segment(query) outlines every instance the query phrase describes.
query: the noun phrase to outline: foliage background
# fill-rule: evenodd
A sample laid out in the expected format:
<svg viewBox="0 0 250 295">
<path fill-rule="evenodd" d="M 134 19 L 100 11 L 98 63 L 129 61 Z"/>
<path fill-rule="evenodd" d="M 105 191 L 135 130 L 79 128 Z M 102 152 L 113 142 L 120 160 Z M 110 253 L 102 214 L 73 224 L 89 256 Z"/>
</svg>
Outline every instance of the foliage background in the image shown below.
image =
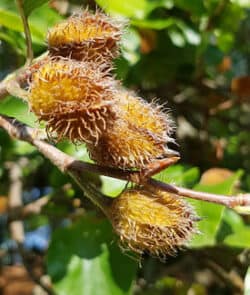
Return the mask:
<svg viewBox="0 0 250 295">
<path fill-rule="evenodd" d="M 50 1 L 33 1 L 25 0 L 25 11 L 29 18 L 35 55 L 41 55 L 46 49 L 45 37 L 48 28 L 80 7 L 88 6 L 93 9 L 99 6 L 110 14 L 129 19 L 129 24 L 123 37 L 121 55 L 115 62 L 115 73 L 125 86 L 136 91 L 147 100 L 158 98 L 161 104 L 166 102 L 176 124 L 176 136 L 182 159 L 180 163 L 157 175 L 160 180 L 199 190 L 228 195 L 250 190 L 250 103 L 250 5 L 248 0 L 196 0 L 192 1 L 176 0 L 144 0 Z M 14 282 L 5 278 L 6 267 L 22 264 L 22 260 L 14 243 L 11 239 L 6 222 L 8 214 L 6 203 L 10 182 L 7 162 L 29 159 L 22 171 L 23 193 L 23 203 L 27 204 L 45 195 L 49 195 L 50 201 L 39 214 L 24 220 L 26 253 L 29 258 L 29 267 L 34 273 L 38 269 L 41 276 L 49 274 L 56 294 L 86 295 L 155 294 L 250 294 L 250 272 L 249 266 L 250 224 L 249 216 L 244 216 L 218 205 L 192 201 L 202 219 L 198 226 L 202 234 L 195 237 L 187 249 L 163 263 L 146 256 L 139 267 L 138 262 L 121 253 L 110 225 L 71 181 L 28 144 L 10 139 L 4 131 L 0 129 L 0 231 L 2 280 L 0 284 L 3 294 L 20 294 L 16 293 L 4 293 L 9 285 L 13 286 Z M 0 79 L 25 63 L 25 42 L 22 24 L 14 1 L 0 0 Z M 0 103 L 0 113 L 10 115 L 32 126 L 39 125 L 25 103 L 13 97 L 9 97 Z M 95 180 L 105 194 L 115 197 L 124 187 L 124 182 L 109 178 L 96 176 Z M 59 148 L 81 160 L 90 161 L 84 146 L 75 147 L 68 142 L 58 144 Z M 217 167 L 209 172 L 205 170 Z"/>
</svg>

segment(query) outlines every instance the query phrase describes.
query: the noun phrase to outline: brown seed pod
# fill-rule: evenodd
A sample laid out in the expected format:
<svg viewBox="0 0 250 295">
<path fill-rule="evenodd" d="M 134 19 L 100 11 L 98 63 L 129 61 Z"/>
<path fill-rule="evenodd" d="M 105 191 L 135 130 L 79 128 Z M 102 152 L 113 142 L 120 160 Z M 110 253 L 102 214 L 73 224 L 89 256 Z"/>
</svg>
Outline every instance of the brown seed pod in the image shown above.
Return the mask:
<svg viewBox="0 0 250 295">
<path fill-rule="evenodd" d="M 96 13 L 92 13 L 85 9 L 82 13 L 76 14 L 64 21 L 56 25 L 49 30 L 47 38 L 50 53 L 54 56 L 59 56 L 68 57 L 79 60 L 97 60 L 104 58 L 105 62 L 110 61 L 119 54 L 119 43 L 122 33 L 124 25 L 120 22 L 111 18 L 104 14 L 98 11 Z"/>
<path fill-rule="evenodd" d="M 118 197 L 113 200 L 108 211 L 108 215 L 115 231 L 118 235 L 120 239 L 122 247 L 129 249 L 141 255 L 145 252 L 164 260 L 168 255 L 172 255 L 176 253 L 177 249 L 186 244 L 197 231 L 195 223 L 198 219 L 192 207 L 185 201 L 176 195 L 155 189 L 147 189 L 142 187 L 140 188 L 129 189 L 125 191 Z"/>
<path fill-rule="evenodd" d="M 58 140 L 64 138 L 68 138 L 73 142 L 82 141 L 96 144 L 101 134 L 107 127 L 109 121 L 113 114 L 110 106 L 113 104 L 114 86 L 113 80 L 106 75 L 96 63 L 81 62 L 81 63 L 67 59 L 59 58 L 61 59 L 51 59 L 45 64 L 40 67 L 38 71 L 33 74 L 29 90 L 29 101 L 31 109 L 40 119 L 46 121 L 46 128 L 50 136 L 56 133 Z"/>
<path fill-rule="evenodd" d="M 123 169 L 138 168 L 143 168 L 148 164 L 154 161 L 168 156 L 169 154 L 167 143 L 175 141 L 170 136 L 172 129 L 172 124 L 167 115 L 162 113 L 159 108 L 142 100 L 141 99 L 123 91 L 116 94 L 116 104 L 112 105 L 116 117 L 109 129 L 103 133 L 98 145 L 87 144 L 91 158 L 101 165 L 108 166 L 119 167 Z"/>
</svg>

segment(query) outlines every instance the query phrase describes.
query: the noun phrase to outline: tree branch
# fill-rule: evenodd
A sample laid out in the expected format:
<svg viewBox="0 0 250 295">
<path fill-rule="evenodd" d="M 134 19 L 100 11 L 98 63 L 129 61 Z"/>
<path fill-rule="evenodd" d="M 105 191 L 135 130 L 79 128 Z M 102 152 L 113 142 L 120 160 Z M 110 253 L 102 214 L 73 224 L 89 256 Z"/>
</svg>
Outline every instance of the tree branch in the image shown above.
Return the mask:
<svg viewBox="0 0 250 295">
<path fill-rule="evenodd" d="M 22 207 L 22 188 L 21 173 L 21 169 L 18 163 L 12 163 L 12 162 L 8 164 L 9 168 L 10 187 L 8 199 L 8 206 L 11 211 L 12 209 L 13 208 L 18 207 Z M 19 244 L 19 243 L 23 243 L 24 239 L 24 230 L 22 221 L 18 220 L 14 221 L 9 222 L 9 229 L 11 238 Z"/>
<path fill-rule="evenodd" d="M 21 85 L 26 82 L 29 77 L 31 73 L 30 69 L 26 68 L 20 68 L 20 69 L 13 73 L 12 73 L 3 79 L 0 83 L 0 100 L 3 99 L 10 94 L 10 90 L 8 86 L 11 80 L 12 82 L 13 80 L 20 85 Z"/>
<path fill-rule="evenodd" d="M 6 96 L 11 95 L 18 97 L 25 98 L 25 95 L 22 94 L 26 91 L 21 88 L 26 84 L 33 72 L 37 71 L 37 70 L 44 61 L 46 59 L 48 52 L 46 52 L 34 60 L 34 64 L 33 62 L 32 65 L 28 66 L 27 64 L 14 72 L 5 77 L 1 82 L 0 80 L 0 100 L 4 99 Z"/>
<path fill-rule="evenodd" d="M 30 216 L 40 214 L 44 206 L 48 203 L 50 199 L 48 196 L 45 196 L 28 204 L 24 206 L 17 206 L 10 208 L 9 209 L 7 213 L 8 215 L 8 222 L 11 222 L 15 220 L 22 220 Z"/>
<path fill-rule="evenodd" d="M 207 258 L 203 258 L 203 259 L 202 263 L 210 268 L 212 272 L 213 272 L 218 275 L 226 285 L 231 287 L 232 289 L 240 292 L 241 295 L 244 291 L 244 283 L 239 275 L 234 271 L 229 272 L 229 273 L 221 266 L 216 262 Z"/>
<path fill-rule="evenodd" d="M 50 144 L 38 138 L 38 136 L 41 131 L 36 129 L 31 128 L 17 121 L 16 119 L 1 115 L 0 118 L 0 126 L 7 131 L 9 135 L 19 140 L 22 140 L 28 142 L 34 146 L 47 158 L 63 172 L 67 172 L 68 173 L 79 182 L 80 178 L 84 178 L 86 172 L 95 173 L 132 182 L 138 184 L 142 184 L 141 182 L 140 173 L 136 171 L 126 171 L 119 169 L 110 168 L 75 160 L 74 158 L 64 153 Z M 180 196 L 205 201 L 220 204 L 232 208 L 239 206 L 250 206 L 250 194 L 248 194 L 237 196 L 231 196 L 219 195 L 195 191 L 164 183 L 150 178 L 144 183 L 144 185 L 161 189 L 167 192 L 173 193 Z"/>
<path fill-rule="evenodd" d="M 53 291 L 49 285 L 43 283 L 40 278 L 36 276 L 30 268 L 29 264 L 26 258 L 26 252 L 23 246 L 24 238 L 24 228 L 22 220 L 12 220 L 9 224 L 10 235 L 13 240 L 17 243 L 17 249 L 23 260 L 23 263 L 32 280 L 37 284 L 45 291 L 46 291 L 48 295 L 54 295 Z M 18 207 L 22 208 L 23 203 L 22 202 L 22 183 L 21 179 L 22 173 L 21 169 L 22 165 L 21 161 L 18 163 L 8 163 L 7 165 L 9 169 L 10 173 L 10 179 L 9 202 L 9 210 L 13 210 Z M 27 212 L 27 206 L 26 209 Z"/>
</svg>

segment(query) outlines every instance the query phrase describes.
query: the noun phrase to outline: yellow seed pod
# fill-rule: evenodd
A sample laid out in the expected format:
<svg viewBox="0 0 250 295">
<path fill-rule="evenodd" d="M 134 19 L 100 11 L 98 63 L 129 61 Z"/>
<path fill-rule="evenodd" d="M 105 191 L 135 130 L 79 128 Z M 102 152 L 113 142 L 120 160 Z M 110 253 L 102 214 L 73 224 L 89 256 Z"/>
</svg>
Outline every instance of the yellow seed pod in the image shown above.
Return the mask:
<svg viewBox="0 0 250 295">
<path fill-rule="evenodd" d="M 166 143 L 175 141 L 170 136 L 172 129 L 172 124 L 168 116 L 162 113 L 158 107 L 148 103 L 143 100 L 124 91 L 120 91 L 116 96 L 116 103 L 112 106 L 116 117 L 109 129 L 103 133 L 98 145 L 89 144 L 88 147 L 91 158 L 101 165 L 108 166 L 119 167 L 123 169 L 138 168 L 140 169 L 144 167 L 155 160 L 167 157 L 170 153 Z"/>
<path fill-rule="evenodd" d="M 156 159 L 161 158 L 165 154 L 167 154 L 167 148 L 160 142 L 152 136 L 153 135 L 144 131 L 146 130 L 141 130 L 134 125 L 129 124 L 127 121 L 119 120 L 114 120 L 112 126 L 105 132 L 101 135 L 98 145 L 88 144 L 87 145 L 91 158 L 99 164 L 104 166 L 117 167 L 124 169 L 137 168 L 142 168 Z"/>
<path fill-rule="evenodd" d="M 82 141 L 96 144 L 101 134 L 107 127 L 108 121 L 113 115 L 111 110 L 111 106 L 113 102 L 114 84 L 113 80 L 106 75 L 96 63 L 81 62 L 81 63 L 67 59 L 59 58 L 61 59 L 51 59 L 40 67 L 33 75 L 31 81 L 29 89 L 29 103 L 32 111 L 38 116 L 39 120 L 44 120 L 46 123 L 46 127 L 49 135 L 55 134 L 59 140 L 63 138 L 69 138 L 72 142 Z"/>
<path fill-rule="evenodd" d="M 62 22 L 57 24 L 49 30 L 47 38 L 50 53 L 53 55 L 73 58 L 79 60 L 85 59 L 94 60 L 99 59 L 103 57 L 106 61 L 110 60 L 118 55 L 119 51 L 119 43 L 122 33 L 123 27 L 122 23 L 115 20 L 100 12 L 92 13 L 86 10 L 81 13 L 74 15 Z"/>
<path fill-rule="evenodd" d="M 198 219 L 192 207 L 185 201 L 176 195 L 155 189 L 149 191 L 144 188 L 133 188 L 125 191 L 118 197 L 113 200 L 108 210 L 108 214 L 114 229 L 120 238 L 121 244 L 125 249 L 127 248 L 139 254 L 147 253 L 164 260 L 168 255 L 172 255 L 176 253 L 177 249 L 186 244 L 197 231 L 195 223 Z"/>
<path fill-rule="evenodd" d="M 116 112 L 119 113 L 119 116 L 130 124 L 136 124 L 137 127 L 147 130 L 160 138 L 161 140 L 167 142 L 174 140 L 169 137 L 173 130 L 173 125 L 171 120 L 167 114 L 161 111 L 161 106 L 154 103 L 149 103 L 144 100 L 133 93 L 126 91 L 120 91 L 117 95 Z"/>
</svg>

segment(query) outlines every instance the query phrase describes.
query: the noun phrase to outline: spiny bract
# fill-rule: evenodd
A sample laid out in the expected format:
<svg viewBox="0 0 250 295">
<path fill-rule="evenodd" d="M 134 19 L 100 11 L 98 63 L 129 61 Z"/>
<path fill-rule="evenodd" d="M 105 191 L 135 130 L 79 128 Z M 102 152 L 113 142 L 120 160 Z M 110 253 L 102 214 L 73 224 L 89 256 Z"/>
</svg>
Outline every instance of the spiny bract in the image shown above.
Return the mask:
<svg viewBox="0 0 250 295">
<path fill-rule="evenodd" d="M 155 189 L 142 188 L 129 189 L 125 191 L 118 197 L 113 200 L 109 209 L 109 216 L 115 231 L 119 236 L 122 246 L 136 252 L 141 255 L 145 252 L 161 259 L 165 259 L 167 255 L 174 255 L 178 248 L 186 244 L 197 231 L 195 223 L 198 219 L 192 207 L 180 197 L 173 194 Z"/>
<path fill-rule="evenodd" d="M 113 102 L 114 88 L 114 81 L 106 75 L 96 63 L 71 61 L 70 59 L 59 58 L 61 59 L 51 59 L 45 64 L 44 64 L 33 74 L 29 89 L 29 101 L 31 109 L 40 119 L 46 121 L 46 127 L 49 135 L 56 133 L 57 139 L 68 138 L 73 142 L 80 141 L 88 142 L 96 144 L 101 134 L 107 127 L 109 121 L 112 116 L 111 106 Z"/>
<path fill-rule="evenodd" d="M 86 10 L 81 13 L 76 14 L 64 21 L 56 25 L 49 30 L 47 38 L 50 54 L 58 56 L 70 57 L 79 60 L 85 59 L 94 60 L 103 58 L 107 61 L 117 56 L 119 52 L 119 42 L 122 34 L 123 28 L 122 22 L 117 21 L 98 11 L 96 13 L 92 13 Z"/>
<path fill-rule="evenodd" d="M 108 166 L 119 167 L 124 169 L 135 168 L 142 168 L 154 161 L 168 156 L 169 152 L 167 144 L 174 141 L 170 136 L 173 128 L 172 123 L 168 116 L 161 111 L 159 107 L 148 103 L 142 99 L 124 91 L 119 91 L 116 96 L 116 102 L 112 107 L 116 116 L 116 117 L 109 129 L 100 136 L 100 144 L 96 145 L 88 144 L 88 149 L 93 160 L 102 165 Z"/>
</svg>

